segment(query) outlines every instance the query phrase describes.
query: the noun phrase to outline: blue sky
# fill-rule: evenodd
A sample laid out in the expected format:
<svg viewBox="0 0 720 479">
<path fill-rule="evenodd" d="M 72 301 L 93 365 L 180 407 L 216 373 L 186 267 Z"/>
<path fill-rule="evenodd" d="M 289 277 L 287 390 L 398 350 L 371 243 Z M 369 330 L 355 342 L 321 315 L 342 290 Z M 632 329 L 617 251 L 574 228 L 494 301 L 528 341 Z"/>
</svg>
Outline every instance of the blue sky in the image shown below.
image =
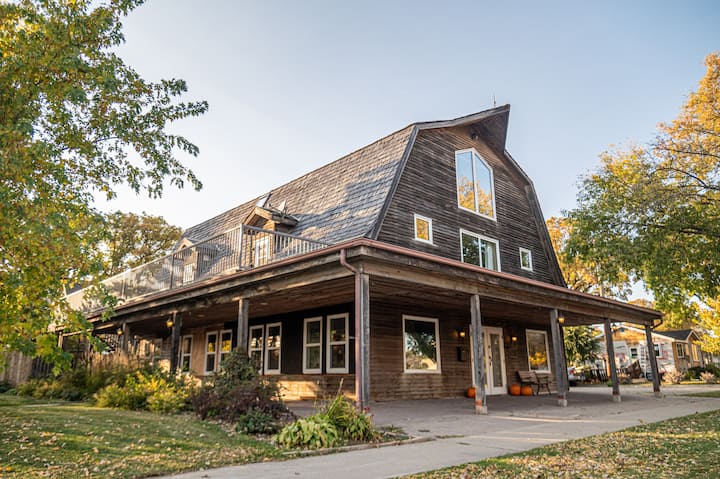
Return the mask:
<svg viewBox="0 0 720 479">
<path fill-rule="evenodd" d="M 494 96 L 498 104 L 512 104 L 507 149 L 533 179 L 546 217 L 574 207 L 578 176 L 598 166 L 598 155 L 612 144 L 643 143 L 652 138 L 657 122 L 671 120 L 704 73 L 703 59 L 708 53 L 720 50 L 720 3 L 713 1 L 673 2 L 575 2 L 271 1 L 210 1 L 150 0 L 124 20 L 127 43 L 118 52 L 147 79 L 183 77 L 190 87 L 186 99 L 205 99 L 211 104 L 208 114 L 173 125 L 172 130 L 186 135 L 200 147 L 200 157 L 186 161 L 205 184 L 202 191 L 168 189 L 163 199 L 153 200 L 121 190 L 119 199 L 99 207 L 157 214 L 182 227 L 189 227 L 414 122 L 453 118 L 492 107 Z"/>
</svg>

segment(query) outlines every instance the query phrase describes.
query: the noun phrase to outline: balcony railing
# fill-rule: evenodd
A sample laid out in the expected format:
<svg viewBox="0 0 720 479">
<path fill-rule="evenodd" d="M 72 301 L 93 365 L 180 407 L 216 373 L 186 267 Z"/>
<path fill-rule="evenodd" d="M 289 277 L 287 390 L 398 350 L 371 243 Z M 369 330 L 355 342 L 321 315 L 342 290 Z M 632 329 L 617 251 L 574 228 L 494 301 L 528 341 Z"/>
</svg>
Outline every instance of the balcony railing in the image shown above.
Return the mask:
<svg viewBox="0 0 720 479">
<path fill-rule="evenodd" d="M 171 290 L 217 276 L 269 264 L 290 257 L 321 249 L 329 245 L 324 243 L 278 232 L 243 225 L 218 235 L 159 259 L 128 270 L 102 281 L 111 294 L 118 298 L 120 304 L 135 299 L 158 292 Z M 98 309 L 102 306 L 89 296 L 85 297 L 86 288 L 67 295 L 66 299 L 72 308 L 87 313 Z"/>
</svg>

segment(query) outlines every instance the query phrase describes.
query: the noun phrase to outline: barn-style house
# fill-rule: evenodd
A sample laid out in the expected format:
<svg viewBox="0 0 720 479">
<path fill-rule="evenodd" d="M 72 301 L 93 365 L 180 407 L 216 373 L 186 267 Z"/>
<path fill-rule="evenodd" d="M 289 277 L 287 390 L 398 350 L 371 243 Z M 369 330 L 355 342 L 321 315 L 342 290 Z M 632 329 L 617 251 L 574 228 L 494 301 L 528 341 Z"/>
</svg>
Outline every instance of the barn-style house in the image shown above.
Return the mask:
<svg viewBox="0 0 720 479">
<path fill-rule="evenodd" d="M 105 283 L 120 301 L 112 320 L 99 322 L 101 311 L 80 291 L 67 297 L 72 305 L 85 311 L 100 336 L 120 333 L 123 348 L 166 360 L 171 368 L 207 378 L 220 368 L 226 353 L 240 345 L 256 360 L 263 375 L 277 375 L 289 397 L 309 397 L 334 392 L 341 382 L 362 408 L 371 400 L 457 396 L 476 384 L 476 411 L 486 412 L 486 395 L 507 393 L 509 384 L 520 383 L 519 372 L 549 372 L 561 405 L 566 402 L 567 383 L 562 338 L 563 325 L 633 323 L 649 332 L 661 315 L 655 311 L 567 289 L 553 251 L 532 182 L 505 148 L 510 106 L 506 105 L 452 120 L 412 124 L 350 154 L 185 231 L 173 254 L 108 279 Z M 660 391 L 655 373 L 655 392 Z"/>
</svg>

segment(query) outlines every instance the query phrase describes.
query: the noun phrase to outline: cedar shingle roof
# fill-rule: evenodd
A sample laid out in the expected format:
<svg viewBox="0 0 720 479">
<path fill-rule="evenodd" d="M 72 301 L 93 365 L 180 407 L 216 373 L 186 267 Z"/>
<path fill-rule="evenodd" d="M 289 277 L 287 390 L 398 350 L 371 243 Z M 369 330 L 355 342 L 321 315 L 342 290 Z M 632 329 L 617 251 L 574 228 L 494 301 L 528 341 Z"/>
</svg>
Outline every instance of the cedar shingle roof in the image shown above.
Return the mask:
<svg viewBox="0 0 720 479">
<path fill-rule="evenodd" d="M 687 341 L 690 335 L 694 331 L 691 329 L 685 329 L 681 330 L 677 330 L 657 331 L 658 334 L 677 340 L 683 341 Z"/>
<path fill-rule="evenodd" d="M 267 204 L 277 208 L 284 201 L 287 213 L 299 221 L 291 234 L 328 243 L 333 243 L 368 235 L 376 223 L 402 162 L 403 155 L 410 141 L 415 125 L 410 125 L 346 156 L 296 179 L 271 191 Z M 194 243 L 241 225 L 254 209 L 257 203 L 263 199 L 263 195 L 186 230 L 182 235 Z"/>
</svg>

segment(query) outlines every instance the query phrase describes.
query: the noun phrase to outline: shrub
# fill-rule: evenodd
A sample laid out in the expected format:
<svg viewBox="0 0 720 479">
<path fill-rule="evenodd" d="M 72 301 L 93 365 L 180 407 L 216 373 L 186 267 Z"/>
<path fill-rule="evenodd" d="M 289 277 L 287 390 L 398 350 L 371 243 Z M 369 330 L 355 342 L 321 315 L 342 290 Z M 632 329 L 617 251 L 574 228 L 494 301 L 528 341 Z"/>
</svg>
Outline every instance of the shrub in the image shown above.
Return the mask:
<svg viewBox="0 0 720 479">
<path fill-rule="evenodd" d="M 170 413 L 177 412 L 185 408 L 189 395 L 189 386 L 184 380 L 157 368 L 141 369 L 127 375 L 124 380 L 107 386 L 94 395 L 96 405 L 100 407 L 113 407 L 131 410 L 147 410 L 155 412 Z"/>
<path fill-rule="evenodd" d="M 356 441 L 370 441 L 376 439 L 378 435 L 377 429 L 375 429 L 369 416 L 356 408 L 353 402 L 340 393 L 338 393 L 335 398 L 324 406 L 321 410 L 336 427 L 343 438 Z"/>
<path fill-rule="evenodd" d="M 236 427 L 236 431 L 247 434 L 271 434 L 276 433 L 280 429 L 278 421 L 274 418 L 272 414 L 260 410 L 252 409 L 245 414 L 240 415 L 237 420 Z"/>
<path fill-rule="evenodd" d="M 686 374 L 686 378 L 689 380 L 696 379 L 700 379 L 701 374 L 706 372 L 711 373 L 717 377 L 720 377 L 720 368 L 714 365 L 710 364 L 703 367 L 697 366 L 689 368 Z"/>
<path fill-rule="evenodd" d="M 14 389 L 12 385 L 9 382 L 5 381 L 0 381 L 0 394 L 5 393 Z"/>
<path fill-rule="evenodd" d="M 276 381 L 260 378 L 257 366 L 242 349 L 237 349 L 228 354 L 223 363 L 223 368 L 191 398 L 194 411 L 202 419 L 213 418 L 232 423 L 238 422 L 240 418 L 249 414 L 258 418 L 260 414 L 272 417 L 276 423 L 275 427 L 279 430 L 279 424 L 295 417 L 280 400 L 280 389 Z"/>
<path fill-rule="evenodd" d="M 107 385 L 123 381 L 127 371 L 122 369 L 102 370 L 92 370 L 85 366 L 81 366 L 65 372 L 54 378 L 32 379 L 17 387 L 17 394 L 25 396 L 31 396 L 38 399 L 59 399 L 71 401 L 78 401 L 88 399 L 101 388 Z"/>
<path fill-rule="evenodd" d="M 685 375 L 681 372 L 677 371 L 668 371 L 664 373 L 663 379 L 664 381 L 669 384 L 678 384 L 683 380 L 684 376 Z"/>
<path fill-rule="evenodd" d="M 337 428 L 325 414 L 318 414 L 308 417 L 299 419 L 292 423 L 285 426 L 275 438 L 277 444 L 283 447 L 292 449 L 299 448 L 303 448 L 314 449 L 335 447 L 341 443 L 341 438 Z"/>
<path fill-rule="evenodd" d="M 708 384 L 716 384 L 717 382 L 717 376 L 711 372 L 702 372 L 700 375 L 700 379 L 704 382 Z"/>
</svg>

